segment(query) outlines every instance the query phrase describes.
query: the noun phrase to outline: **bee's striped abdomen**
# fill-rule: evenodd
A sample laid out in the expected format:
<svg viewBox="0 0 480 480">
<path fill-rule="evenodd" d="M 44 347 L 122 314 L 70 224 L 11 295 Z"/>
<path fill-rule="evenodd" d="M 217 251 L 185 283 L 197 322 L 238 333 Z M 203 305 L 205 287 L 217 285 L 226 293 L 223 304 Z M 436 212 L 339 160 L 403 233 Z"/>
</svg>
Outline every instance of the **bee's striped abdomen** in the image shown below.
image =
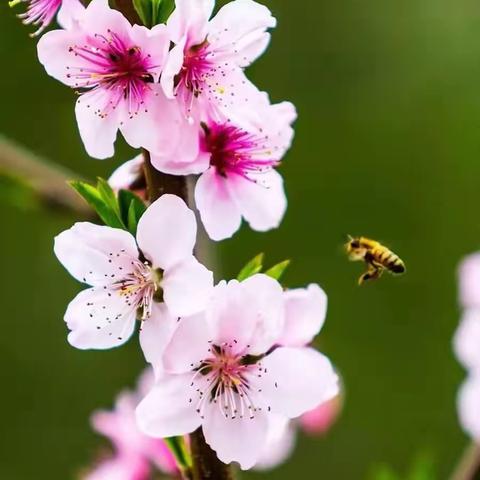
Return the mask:
<svg viewBox="0 0 480 480">
<path fill-rule="evenodd" d="M 400 274 L 405 272 L 405 266 L 403 261 L 394 253 L 390 250 L 383 246 L 379 246 L 373 250 L 372 255 L 374 260 L 393 273 Z"/>
</svg>

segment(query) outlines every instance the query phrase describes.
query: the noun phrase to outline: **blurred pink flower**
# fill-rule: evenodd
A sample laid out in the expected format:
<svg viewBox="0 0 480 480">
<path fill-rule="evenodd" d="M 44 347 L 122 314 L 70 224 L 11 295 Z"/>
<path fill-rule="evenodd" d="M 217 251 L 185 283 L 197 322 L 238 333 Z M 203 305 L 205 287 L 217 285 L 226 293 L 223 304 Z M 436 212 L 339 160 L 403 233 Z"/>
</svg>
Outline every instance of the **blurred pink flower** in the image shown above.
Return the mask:
<svg viewBox="0 0 480 480">
<path fill-rule="evenodd" d="M 454 337 L 454 350 L 458 359 L 470 373 L 474 372 L 480 375 L 480 309 L 475 309 L 471 308 L 464 311 L 461 320 Z"/>
<path fill-rule="evenodd" d="M 299 423 L 303 431 L 313 436 L 322 435 L 329 431 L 331 427 L 336 420 L 341 409 L 342 403 L 341 395 L 337 395 L 323 404 L 321 404 L 314 409 L 302 415 L 299 419 Z"/>
<path fill-rule="evenodd" d="M 196 238 L 196 221 L 193 213 L 180 198 L 173 195 L 164 195 L 147 209 L 139 221 L 136 239 L 127 231 L 85 222 L 76 224 L 56 237 L 54 251 L 60 261 L 77 280 L 93 286 L 80 292 L 67 308 L 65 320 L 71 331 L 67 340 L 74 346 L 83 349 L 95 348 L 100 349 L 115 347 L 125 342 L 133 333 L 137 313 L 140 309 L 142 319 L 161 318 L 162 327 L 159 333 L 163 333 L 166 342 L 175 323 L 173 316 L 190 315 L 204 308 L 213 285 L 213 275 L 192 256 Z M 160 296 L 165 304 L 156 302 L 155 298 Z"/>
<path fill-rule="evenodd" d="M 164 473 L 175 474 L 177 470 L 175 459 L 163 440 L 149 437 L 143 434 L 137 427 L 135 416 L 135 410 L 140 399 L 147 394 L 153 383 L 153 372 L 148 368 L 143 374 L 136 392 L 126 391 L 119 395 L 112 411 L 96 411 L 92 417 L 92 425 L 97 432 L 110 440 L 114 448 L 114 456 L 102 462 L 87 476 L 85 480 L 148 480 L 151 476 L 151 464 Z"/>
<path fill-rule="evenodd" d="M 480 307 L 480 253 L 475 253 L 466 257 L 461 263 L 459 269 L 459 291 L 460 303 L 463 308 Z"/>
<path fill-rule="evenodd" d="M 268 439 L 268 426 L 272 417 L 295 418 L 312 409 L 336 395 L 338 391 L 338 379 L 328 359 L 312 348 L 289 343 L 282 335 L 286 323 L 291 323 L 297 312 L 295 305 L 287 309 L 283 290 L 279 283 L 268 276 L 257 274 L 240 283 L 235 280 L 218 284 L 204 314 L 182 318 L 162 358 L 164 374 L 137 408 L 137 421 L 144 432 L 155 437 L 164 437 L 187 434 L 202 426 L 207 443 L 215 450 L 219 459 L 226 463 L 237 461 L 243 469 L 249 469 L 259 461 Z M 298 317 L 303 329 L 310 331 L 305 343 L 311 340 L 316 332 L 309 328 L 313 321 L 316 325 L 323 323 L 323 317 L 320 321 L 300 312 Z M 143 346 L 147 358 L 152 356 Z"/>
<path fill-rule="evenodd" d="M 97 158 L 106 158 L 113 155 L 117 130 L 121 131 L 127 142 L 135 148 L 146 146 L 153 131 L 160 141 L 170 141 L 170 131 L 178 128 L 177 118 L 179 114 L 174 102 L 167 101 L 157 83 L 168 52 L 169 42 L 165 25 L 159 25 L 150 30 L 142 26 L 130 24 L 120 12 L 109 8 L 107 0 L 92 0 L 87 7 L 79 12 L 67 30 L 55 30 L 43 35 L 38 44 L 38 55 L 48 74 L 65 84 L 81 92 L 76 104 L 75 112 L 81 137 L 90 156 Z M 155 120 L 149 111 L 153 104 L 162 104 L 157 110 Z M 161 112 L 161 129 L 156 128 L 159 112 Z"/>
<path fill-rule="evenodd" d="M 475 441 L 480 441 L 480 375 L 469 375 L 459 390 L 458 399 L 458 407 L 460 424 L 466 433 Z"/>
<path fill-rule="evenodd" d="M 26 3 L 27 7 L 25 12 L 17 16 L 22 19 L 22 23 L 26 25 L 33 25 L 39 28 L 29 36 L 37 36 L 43 32 L 48 25 L 52 22 L 54 17 L 58 14 L 57 19 L 60 25 L 65 26 L 70 25 L 72 18 L 79 14 L 83 10 L 83 6 L 79 0 L 13 0 L 9 2 L 10 6 L 14 6 L 20 3 Z"/>
</svg>

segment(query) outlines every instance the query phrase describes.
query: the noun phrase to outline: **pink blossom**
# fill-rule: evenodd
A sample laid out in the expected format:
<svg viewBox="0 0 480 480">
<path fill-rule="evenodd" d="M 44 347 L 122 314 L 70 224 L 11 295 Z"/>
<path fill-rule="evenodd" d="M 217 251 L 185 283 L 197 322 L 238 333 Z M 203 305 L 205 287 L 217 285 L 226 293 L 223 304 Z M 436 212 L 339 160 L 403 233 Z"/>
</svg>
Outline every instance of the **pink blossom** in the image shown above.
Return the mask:
<svg viewBox="0 0 480 480">
<path fill-rule="evenodd" d="M 144 163 L 142 155 L 139 155 L 134 158 L 125 162 L 112 173 L 108 180 L 108 182 L 112 189 L 117 192 L 122 189 L 131 191 L 143 198 L 145 198 L 146 190 L 145 178 L 143 168 Z"/>
<path fill-rule="evenodd" d="M 79 0 L 13 0 L 9 2 L 9 6 L 14 6 L 20 3 L 26 3 L 27 7 L 25 12 L 17 16 L 22 19 L 22 23 L 26 25 L 33 25 L 38 27 L 36 31 L 29 36 L 37 36 L 43 32 L 53 20 L 58 11 L 58 21 L 62 26 L 69 25 L 72 17 L 76 15 L 84 9 Z"/>
<path fill-rule="evenodd" d="M 465 432 L 475 441 L 480 441 L 480 375 L 470 374 L 460 389 L 458 397 L 458 408 L 460 423 Z"/>
<path fill-rule="evenodd" d="M 73 346 L 83 349 L 95 348 L 100 349 L 115 347 L 125 342 L 133 333 L 138 311 L 143 320 L 162 319 L 163 333 L 168 336 L 175 321 L 174 316 L 189 315 L 204 309 L 213 283 L 213 275 L 193 257 L 192 253 L 196 237 L 196 221 L 193 213 L 180 198 L 173 195 L 163 195 L 148 208 L 139 221 L 136 238 L 126 231 L 85 222 L 76 224 L 56 237 L 54 251 L 60 261 L 77 280 L 92 286 L 80 292 L 67 308 L 65 320 L 70 330 L 68 340 Z"/>
<path fill-rule="evenodd" d="M 153 372 L 148 368 L 141 377 L 137 391 L 125 391 L 119 395 L 112 411 L 96 411 L 92 417 L 92 425 L 97 432 L 109 439 L 114 447 L 114 456 L 100 463 L 85 479 L 90 480 L 119 480 L 123 479 L 130 480 L 149 480 L 151 473 L 151 463 L 163 473 L 172 474 L 177 473 L 177 466 L 174 458 L 163 440 L 146 436 L 137 427 L 135 416 L 135 410 L 139 401 L 150 389 L 153 384 Z"/>
<path fill-rule="evenodd" d="M 468 256 L 461 262 L 459 269 L 459 291 L 460 303 L 463 308 L 480 307 L 480 253 L 476 253 Z"/>
<path fill-rule="evenodd" d="M 274 415 L 288 419 L 297 417 L 329 399 L 338 393 L 337 377 L 328 359 L 310 347 L 285 344 L 279 344 L 288 317 L 296 313 L 294 308 L 287 309 L 283 290 L 278 282 L 262 274 L 257 274 L 240 283 L 235 280 L 218 284 L 204 313 L 181 319 L 161 360 L 164 374 L 137 408 L 137 421 L 144 432 L 155 437 L 164 437 L 187 434 L 202 426 L 207 443 L 216 451 L 219 459 L 226 463 L 237 461 L 244 470 L 250 468 L 258 462 L 267 441 L 269 423 Z M 302 314 L 302 323 L 319 322 Z M 145 351 L 147 358 L 152 356 L 151 352 Z"/>
<path fill-rule="evenodd" d="M 210 237 L 215 240 L 221 240 L 232 236 L 240 226 L 242 217 L 246 219 L 252 228 L 258 231 L 264 231 L 278 227 L 283 217 L 287 204 L 282 177 L 275 169 L 291 143 L 293 135 L 291 124 L 296 116 L 294 106 L 287 101 L 273 106 L 267 103 L 262 106 L 263 114 L 261 122 L 255 127 L 248 130 L 235 126 L 229 122 L 217 123 L 213 121 L 204 122 L 200 131 L 200 151 L 192 162 L 185 161 L 186 156 L 174 155 L 167 158 L 152 154 L 152 162 L 155 167 L 163 172 L 180 175 L 195 173 L 202 173 L 195 186 L 195 201 L 205 228 Z"/>
<path fill-rule="evenodd" d="M 167 101 L 157 83 L 168 52 L 169 43 L 165 25 L 158 25 L 150 30 L 142 26 L 131 25 L 120 12 L 109 8 L 107 0 L 92 0 L 86 9 L 81 10 L 68 29 L 48 32 L 39 40 L 38 55 L 48 74 L 81 93 L 77 101 L 75 111 L 81 137 L 89 154 L 96 158 L 106 158 L 113 155 L 117 130 L 121 131 L 127 142 L 136 148 L 148 145 L 150 136 L 156 136 L 160 142 L 170 141 L 171 132 L 178 129 L 178 111 L 173 102 Z M 160 112 L 162 129 L 155 127 Z M 157 111 L 155 120 L 150 110 L 154 104 Z"/>
<path fill-rule="evenodd" d="M 454 349 L 458 359 L 468 371 L 480 373 L 480 309 L 467 309 L 463 314 L 460 324 L 454 336 Z"/>
<path fill-rule="evenodd" d="M 223 6 L 215 16 L 209 21 L 214 5 L 214 0 L 176 0 L 176 8 L 166 23 L 170 37 L 175 46 L 170 52 L 162 75 L 161 82 L 167 97 L 178 99 L 186 115 L 197 120 L 211 118 L 219 122 L 229 119 L 236 124 L 243 126 L 248 125 L 255 116 L 255 100 L 259 94 L 258 90 L 248 81 L 242 70 L 263 53 L 271 39 L 267 29 L 275 27 L 276 21 L 266 7 L 251 0 L 235 0 Z"/>
<path fill-rule="evenodd" d="M 312 410 L 302 415 L 298 420 L 303 431 L 313 436 L 322 435 L 329 431 L 331 427 L 337 418 L 342 406 L 342 399 L 339 394 L 331 399 Z"/>
</svg>

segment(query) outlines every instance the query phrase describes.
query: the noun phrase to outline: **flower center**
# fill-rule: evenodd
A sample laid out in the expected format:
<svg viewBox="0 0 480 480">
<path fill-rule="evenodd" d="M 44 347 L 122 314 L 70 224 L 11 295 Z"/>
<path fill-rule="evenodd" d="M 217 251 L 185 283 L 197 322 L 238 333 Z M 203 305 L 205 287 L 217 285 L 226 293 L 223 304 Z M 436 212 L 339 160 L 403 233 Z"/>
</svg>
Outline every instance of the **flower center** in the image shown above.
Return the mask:
<svg viewBox="0 0 480 480">
<path fill-rule="evenodd" d="M 114 287 L 129 307 L 135 307 L 140 311 L 139 315 L 142 320 L 149 318 L 151 314 L 152 305 L 153 301 L 162 296 L 161 284 L 163 273 L 161 270 L 152 268 L 148 263 L 137 262 L 135 262 L 133 271 L 114 284 Z"/>
<path fill-rule="evenodd" d="M 262 407 L 255 404 L 254 395 L 260 391 L 255 391 L 250 380 L 252 376 L 261 377 L 265 372 L 260 362 L 260 357 L 256 358 L 234 352 L 235 340 L 233 345 L 226 344 L 219 346 L 211 344 L 208 349 L 209 355 L 206 359 L 202 360 L 197 368 L 194 368 L 194 374 L 191 385 L 195 390 L 197 398 L 196 410 L 203 419 L 205 407 L 212 403 L 216 404 L 224 416 L 231 419 L 248 417 L 253 419 L 256 413 L 262 410 Z M 191 397 L 190 402 L 195 401 Z"/>
<path fill-rule="evenodd" d="M 211 123 L 207 126 L 203 125 L 205 134 L 202 143 L 202 149 L 211 154 L 210 161 L 211 166 L 215 167 L 218 173 L 222 176 L 226 177 L 232 173 L 238 174 L 250 180 L 256 181 L 248 175 L 268 171 L 279 163 L 277 161 L 269 159 L 270 151 L 266 144 L 266 139 L 247 132 L 235 126 L 224 124 Z"/>
<path fill-rule="evenodd" d="M 115 110 L 123 100 L 126 105 L 129 116 L 137 115 L 145 102 L 145 98 L 150 89 L 149 84 L 154 82 L 151 71 L 158 67 L 152 64 L 149 54 L 145 55 L 139 47 L 130 44 L 114 32 L 108 30 L 107 36 L 96 34 L 93 37 L 89 37 L 84 45 L 72 45 L 68 50 L 76 57 L 83 59 L 82 66 L 67 66 L 68 73 L 66 77 L 76 79 L 75 87 L 96 92 L 101 107 L 94 112 L 101 117 L 106 117 L 111 110 Z"/>
<path fill-rule="evenodd" d="M 26 12 L 18 15 L 18 17 L 22 19 L 22 23 L 26 25 L 32 24 L 40 27 L 33 33 L 29 35 L 32 37 L 39 35 L 51 22 L 61 4 L 61 0 L 13 0 L 9 2 L 10 8 L 24 1 L 28 1 L 28 6 Z"/>
</svg>

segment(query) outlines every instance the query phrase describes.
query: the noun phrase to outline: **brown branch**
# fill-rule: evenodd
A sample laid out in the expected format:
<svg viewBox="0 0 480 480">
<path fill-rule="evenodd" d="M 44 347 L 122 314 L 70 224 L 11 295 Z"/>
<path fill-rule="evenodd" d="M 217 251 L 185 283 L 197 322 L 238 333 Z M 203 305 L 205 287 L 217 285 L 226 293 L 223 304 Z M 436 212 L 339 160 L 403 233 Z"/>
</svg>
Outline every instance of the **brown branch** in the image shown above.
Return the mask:
<svg viewBox="0 0 480 480">
<path fill-rule="evenodd" d="M 0 172 L 13 178 L 17 178 L 32 190 L 41 203 L 45 204 L 46 206 L 74 212 L 83 216 L 91 216 L 92 212 L 88 205 L 67 185 L 67 180 L 78 179 L 78 175 L 51 163 L 37 156 L 33 153 L 0 135 Z"/>
<path fill-rule="evenodd" d="M 472 443 L 465 451 L 462 456 L 454 472 L 450 478 L 450 480 L 480 480 L 480 444 Z"/>
</svg>

